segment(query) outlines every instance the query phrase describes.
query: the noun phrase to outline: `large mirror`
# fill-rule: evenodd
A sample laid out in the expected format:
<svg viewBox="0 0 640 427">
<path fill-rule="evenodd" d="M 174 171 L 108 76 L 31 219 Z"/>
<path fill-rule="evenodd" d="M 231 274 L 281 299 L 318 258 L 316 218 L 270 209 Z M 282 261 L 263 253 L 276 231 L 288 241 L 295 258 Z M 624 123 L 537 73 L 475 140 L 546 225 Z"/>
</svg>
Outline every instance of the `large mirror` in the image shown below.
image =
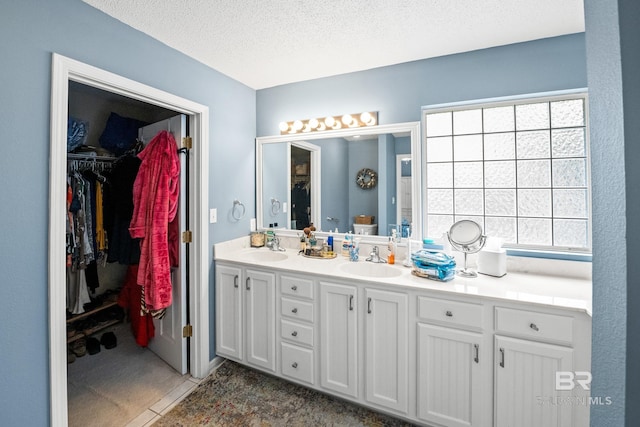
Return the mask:
<svg viewBox="0 0 640 427">
<path fill-rule="evenodd" d="M 310 133 L 264 137 L 257 138 L 256 155 L 257 227 L 262 230 L 272 225 L 282 231 L 289 230 L 293 233 L 312 223 L 320 231 L 352 232 L 367 235 L 376 240 L 375 236 L 389 236 L 393 228 L 406 237 L 410 224 L 417 237 L 421 236 L 422 220 L 421 207 L 420 122 L 405 123 Z"/>
</svg>

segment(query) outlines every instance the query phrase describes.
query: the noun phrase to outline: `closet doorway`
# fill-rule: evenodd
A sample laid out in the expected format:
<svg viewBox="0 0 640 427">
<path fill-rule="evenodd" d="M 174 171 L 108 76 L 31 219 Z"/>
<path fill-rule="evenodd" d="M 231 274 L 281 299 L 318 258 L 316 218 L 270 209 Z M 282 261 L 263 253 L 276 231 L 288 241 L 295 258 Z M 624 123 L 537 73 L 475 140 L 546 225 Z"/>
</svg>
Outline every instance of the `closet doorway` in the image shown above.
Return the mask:
<svg viewBox="0 0 640 427">
<path fill-rule="evenodd" d="M 67 394 L 66 267 L 65 241 L 66 237 L 66 208 L 67 122 L 70 85 L 79 84 L 185 115 L 193 143 L 192 148 L 187 153 L 191 167 L 185 172 L 191 187 L 187 191 L 184 218 L 188 223 L 193 239 L 188 245 L 189 261 L 184 267 L 185 273 L 190 279 L 187 285 L 190 296 L 184 307 L 191 313 L 190 325 L 194 331 L 189 343 L 185 347 L 190 366 L 189 373 L 196 378 L 203 378 L 209 373 L 208 280 L 209 257 L 207 212 L 208 208 L 208 107 L 196 103 L 59 55 L 53 54 L 52 66 L 51 134 L 49 254 L 49 318 L 51 423 L 55 426 L 68 424 Z"/>
</svg>

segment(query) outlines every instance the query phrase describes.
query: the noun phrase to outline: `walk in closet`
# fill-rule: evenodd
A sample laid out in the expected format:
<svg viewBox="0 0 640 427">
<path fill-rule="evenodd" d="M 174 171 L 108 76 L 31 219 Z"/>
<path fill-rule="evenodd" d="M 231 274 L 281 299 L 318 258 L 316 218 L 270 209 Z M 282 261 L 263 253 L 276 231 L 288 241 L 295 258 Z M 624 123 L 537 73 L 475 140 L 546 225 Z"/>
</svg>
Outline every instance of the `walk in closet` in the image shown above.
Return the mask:
<svg viewBox="0 0 640 427">
<path fill-rule="evenodd" d="M 75 82 L 70 82 L 68 111 L 70 132 L 67 160 L 67 297 L 68 391 L 69 425 L 87 425 L 94 421 L 107 426 L 134 417 L 139 406 L 144 410 L 147 401 L 153 403 L 184 381 L 184 377 L 146 347 L 150 337 L 141 337 L 131 329 L 153 328 L 153 324 L 141 325 L 140 313 L 122 302 L 141 296 L 127 293 L 127 283 L 135 284 L 141 244 L 129 235 L 130 207 L 126 202 L 131 200 L 135 175 L 140 162 L 137 156 L 149 139 L 136 141 L 125 147 L 108 146 L 104 143 L 107 130 L 118 133 L 113 123 L 123 123 L 131 127 L 139 127 L 181 117 L 176 112 Z M 173 231 L 177 239 L 179 222 L 174 221 Z M 144 391 L 131 397 L 132 390 Z"/>
</svg>

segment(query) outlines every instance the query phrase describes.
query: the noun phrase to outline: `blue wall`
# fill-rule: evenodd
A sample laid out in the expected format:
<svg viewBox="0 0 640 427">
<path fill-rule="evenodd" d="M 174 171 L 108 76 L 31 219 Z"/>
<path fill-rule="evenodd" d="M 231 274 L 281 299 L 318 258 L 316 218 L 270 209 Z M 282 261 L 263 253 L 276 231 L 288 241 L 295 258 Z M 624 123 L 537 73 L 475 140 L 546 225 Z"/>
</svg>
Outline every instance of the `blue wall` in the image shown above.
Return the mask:
<svg viewBox="0 0 640 427">
<path fill-rule="evenodd" d="M 571 35 L 407 63 L 338 76 L 285 85 L 257 91 L 257 136 L 278 135 L 278 122 L 364 111 L 379 111 L 379 123 L 385 124 L 420 120 L 421 106 L 441 103 L 564 89 L 587 87 L 586 76 L 584 34 Z"/>
<path fill-rule="evenodd" d="M 640 301 L 640 266 L 636 260 L 637 250 L 632 246 L 640 235 L 640 170 L 637 165 L 640 149 L 638 142 L 640 105 L 640 58 L 638 51 L 640 8 L 637 2 L 624 0 L 585 0 L 586 37 L 592 163 L 593 225 L 593 269 L 592 396 L 610 397 L 612 406 L 592 406 L 591 426 L 636 426 L 640 417 L 640 387 L 639 342 L 640 312 L 637 308 Z"/>
<path fill-rule="evenodd" d="M 49 424 L 48 273 L 48 218 L 50 91 L 52 51 L 208 106 L 210 110 L 210 190 L 210 205 L 218 208 L 219 222 L 209 227 L 210 244 L 247 234 L 249 230 L 249 219 L 255 210 L 254 170 L 255 154 L 255 91 L 152 39 L 78 0 L 22 0 L 13 2 L 3 1 L 0 7 L 0 56 L 4 60 L 0 72 L 0 127 L 3 131 L 4 154 L 0 158 L 0 208 L 1 214 L 0 233 L 2 284 L 0 288 L 0 411 L 3 425 L 15 426 L 22 425 L 44 426 Z M 228 213 L 236 196 L 243 201 L 249 213 L 239 224 L 229 220 Z"/>
</svg>

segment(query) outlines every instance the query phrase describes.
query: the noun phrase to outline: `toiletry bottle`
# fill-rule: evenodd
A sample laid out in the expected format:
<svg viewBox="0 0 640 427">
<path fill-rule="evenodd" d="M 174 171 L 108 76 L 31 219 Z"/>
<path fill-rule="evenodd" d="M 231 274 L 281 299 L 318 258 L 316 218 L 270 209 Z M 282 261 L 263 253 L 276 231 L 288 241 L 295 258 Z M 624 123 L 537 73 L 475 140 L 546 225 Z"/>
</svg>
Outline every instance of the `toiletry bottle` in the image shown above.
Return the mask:
<svg viewBox="0 0 640 427">
<path fill-rule="evenodd" d="M 396 230 L 392 230 L 392 236 L 389 237 L 388 248 L 389 252 L 387 260 L 388 264 L 394 264 L 395 262 L 395 242 Z"/>
<path fill-rule="evenodd" d="M 330 229 L 327 239 L 328 250 L 331 252 L 333 252 L 333 236 L 331 231 Z"/>
<path fill-rule="evenodd" d="M 267 247 L 271 247 L 272 246 L 275 235 L 275 233 L 273 229 L 273 224 L 269 224 L 269 227 L 267 231 L 266 232 L 266 245 Z"/>
<path fill-rule="evenodd" d="M 350 253 L 350 261 L 355 262 L 359 261 L 359 248 L 360 238 L 356 238 L 352 243 L 352 244 L 349 251 Z"/>
<path fill-rule="evenodd" d="M 351 236 L 349 231 L 347 234 L 346 232 L 342 243 L 342 255 L 346 257 L 350 257 L 351 240 Z"/>
</svg>

